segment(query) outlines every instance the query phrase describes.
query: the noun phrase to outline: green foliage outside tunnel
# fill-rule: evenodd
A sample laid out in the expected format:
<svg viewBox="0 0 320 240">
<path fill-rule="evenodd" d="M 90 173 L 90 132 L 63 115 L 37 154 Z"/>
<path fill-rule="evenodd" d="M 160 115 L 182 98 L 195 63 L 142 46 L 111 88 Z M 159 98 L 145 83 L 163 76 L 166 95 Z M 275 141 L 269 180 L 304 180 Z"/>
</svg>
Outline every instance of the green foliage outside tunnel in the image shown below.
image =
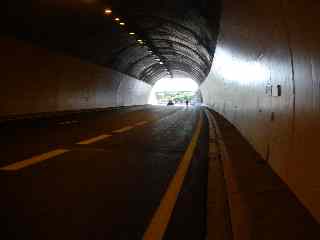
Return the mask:
<svg viewBox="0 0 320 240">
<path fill-rule="evenodd" d="M 185 91 L 160 91 L 162 92 L 157 92 L 155 93 L 158 104 L 167 104 L 169 100 L 171 100 L 176 104 L 186 104 L 184 103 L 188 100 L 191 104 L 193 104 L 201 103 L 200 93 L 199 92 Z"/>
</svg>

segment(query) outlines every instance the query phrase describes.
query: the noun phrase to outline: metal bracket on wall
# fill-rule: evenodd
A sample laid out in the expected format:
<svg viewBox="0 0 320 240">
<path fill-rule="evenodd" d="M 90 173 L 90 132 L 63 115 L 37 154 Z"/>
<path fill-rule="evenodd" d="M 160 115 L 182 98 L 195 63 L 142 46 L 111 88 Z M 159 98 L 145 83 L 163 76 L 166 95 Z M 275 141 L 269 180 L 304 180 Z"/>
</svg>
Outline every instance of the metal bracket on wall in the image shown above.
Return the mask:
<svg viewBox="0 0 320 240">
<path fill-rule="evenodd" d="M 277 85 L 275 91 L 274 88 L 273 90 L 274 86 L 275 85 L 267 84 L 265 90 L 265 92 L 268 96 L 273 97 L 280 97 L 282 94 L 282 87 L 281 85 Z"/>
</svg>

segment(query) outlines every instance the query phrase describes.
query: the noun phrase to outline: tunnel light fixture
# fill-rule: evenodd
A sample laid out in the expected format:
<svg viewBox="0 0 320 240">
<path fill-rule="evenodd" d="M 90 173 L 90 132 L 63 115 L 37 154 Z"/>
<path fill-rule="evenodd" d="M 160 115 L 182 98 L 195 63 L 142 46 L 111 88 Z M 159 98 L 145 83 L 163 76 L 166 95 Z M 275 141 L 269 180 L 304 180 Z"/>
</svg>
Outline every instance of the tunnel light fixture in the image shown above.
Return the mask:
<svg viewBox="0 0 320 240">
<path fill-rule="evenodd" d="M 120 18 L 117 17 L 113 19 L 118 22 L 119 20 L 120 22 Z"/>
<path fill-rule="evenodd" d="M 163 62 L 159 62 L 160 66 L 161 65 L 165 64 Z"/>
<path fill-rule="evenodd" d="M 148 49 L 148 53 L 153 53 L 153 51 L 149 50 Z"/>
<path fill-rule="evenodd" d="M 136 41 L 140 44 L 143 44 L 144 43 L 143 40 L 139 39 Z"/>
<path fill-rule="evenodd" d="M 155 58 L 156 61 L 162 61 L 158 58 Z"/>
<path fill-rule="evenodd" d="M 123 22 L 118 23 L 122 26 L 125 26 L 125 23 Z"/>
<path fill-rule="evenodd" d="M 112 13 L 112 9 L 108 8 L 106 9 L 104 10 L 106 11 L 104 11 L 106 15 L 111 15 Z"/>
<path fill-rule="evenodd" d="M 133 32 L 129 32 L 129 35 L 135 35 L 135 33 Z"/>
</svg>

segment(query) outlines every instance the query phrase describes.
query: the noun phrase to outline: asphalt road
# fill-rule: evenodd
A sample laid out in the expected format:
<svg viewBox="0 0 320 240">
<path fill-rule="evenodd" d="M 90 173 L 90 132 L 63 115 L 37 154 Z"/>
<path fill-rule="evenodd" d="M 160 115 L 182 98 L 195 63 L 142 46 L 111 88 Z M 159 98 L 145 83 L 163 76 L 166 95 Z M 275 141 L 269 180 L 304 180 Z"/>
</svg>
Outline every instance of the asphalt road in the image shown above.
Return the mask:
<svg viewBox="0 0 320 240">
<path fill-rule="evenodd" d="M 145 237 L 154 224 L 156 231 L 163 231 L 162 239 L 204 239 L 206 234 L 206 191 L 207 175 L 208 131 L 207 120 L 200 116 L 201 108 L 188 107 L 148 107 L 142 108 L 136 107 L 118 110 L 84 113 L 43 119 L 3 123 L 0 127 L 0 144 L 1 148 L 0 169 L 1 206 L 0 213 L 1 239 L 112 239 L 157 239 L 157 236 Z M 167 217 L 167 224 L 162 224 Z"/>
</svg>

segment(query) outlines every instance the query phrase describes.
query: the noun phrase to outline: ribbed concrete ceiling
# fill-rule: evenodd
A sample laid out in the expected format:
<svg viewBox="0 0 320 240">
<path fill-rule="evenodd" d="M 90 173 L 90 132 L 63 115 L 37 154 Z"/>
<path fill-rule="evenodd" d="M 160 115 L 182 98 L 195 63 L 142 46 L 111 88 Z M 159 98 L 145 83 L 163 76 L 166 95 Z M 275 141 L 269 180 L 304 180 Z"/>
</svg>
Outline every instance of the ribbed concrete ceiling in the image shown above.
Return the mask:
<svg viewBox="0 0 320 240">
<path fill-rule="evenodd" d="M 164 76 L 178 77 L 183 76 L 188 76 L 200 83 L 204 80 L 210 69 L 214 53 L 218 26 L 219 5 L 218 1 L 202 0 L 178 0 L 148 1 L 140 0 L 136 1 L 128 0 L 103 1 L 95 0 L 38 0 L 24 1 L 12 0 L 7 2 L 7 6 L 3 15 L 4 28 L 6 33 L 56 51 L 75 56 L 91 62 L 112 68 L 152 84 Z M 105 14 L 104 9 L 112 9 L 112 14 Z M 120 21 L 114 19 L 119 17 Z M 122 21 L 125 25 L 121 26 Z"/>
</svg>

